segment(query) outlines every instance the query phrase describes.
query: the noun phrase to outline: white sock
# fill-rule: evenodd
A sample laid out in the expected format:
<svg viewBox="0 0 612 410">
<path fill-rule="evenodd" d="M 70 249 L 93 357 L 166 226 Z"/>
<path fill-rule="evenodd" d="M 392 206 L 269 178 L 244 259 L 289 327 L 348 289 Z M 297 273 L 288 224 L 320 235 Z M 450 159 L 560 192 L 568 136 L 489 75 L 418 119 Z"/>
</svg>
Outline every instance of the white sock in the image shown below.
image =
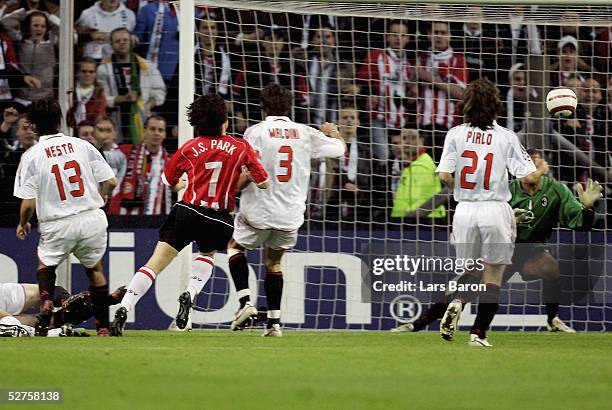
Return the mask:
<svg viewBox="0 0 612 410">
<path fill-rule="evenodd" d="M 145 266 L 143 266 L 136 272 L 127 288 L 127 291 L 121 302 L 121 306 L 125 308 L 130 312 L 138 302 L 142 296 L 144 296 L 151 286 L 156 278 L 157 274 L 151 269 Z"/>
<path fill-rule="evenodd" d="M 190 277 L 189 284 L 187 289 L 191 296 L 193 302 L 204 286 L 211 277 L 214 266 L 214 260 L 212 257 L 199 255 L 194 260 L 192 266 L 192 276 Z"/>
</svg>

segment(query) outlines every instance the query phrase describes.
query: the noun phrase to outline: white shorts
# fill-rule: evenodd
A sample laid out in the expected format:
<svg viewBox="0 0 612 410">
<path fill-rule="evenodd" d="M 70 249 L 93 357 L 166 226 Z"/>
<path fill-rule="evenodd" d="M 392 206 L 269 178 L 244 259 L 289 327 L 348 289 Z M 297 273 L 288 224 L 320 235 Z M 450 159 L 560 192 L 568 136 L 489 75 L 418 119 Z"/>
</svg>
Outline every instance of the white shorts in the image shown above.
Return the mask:
<svg viewBox="0 0 612 410">
<path fill-rule="evenodd" d="M 20 283 L 0 283 L 0 310 L 6 311 L 9 315 L 17 315 L 23 312 L 25 304 L 25 289 Z"/>
<path fill-rule="evenodd" d="M 455 212 L 451 237 L 451 242 L 455 248 L 457 258 L 466 259 L 473 259 L 482 258 L 484 262 L 495 264 L 511 264 L 516 236 L 516 226 L 513 211 L 508 203 L 495 201 L 468 202 L 464 201 L 457 205 Z"/>
<path fill-rule="evenodd" d="M 96 265 L 102 258 L 106 250 L 107 242 L 107 231 L 108 223 L 104 211 L 98 209 L 66 217 L 57 220 L 41 223 L 39 229 L 41 234 L 38 247 L 38 258 L 45 266 L 56 266 L 72 253 L 85 267 L 90 268 Z"/>
<path fill-rule="evenodd" d="M 253 249 L 263 245 L 275 250 L 288 250 L 296 245 L 298 234 L 298 230 L 290 231 L 286 231 L 270 229 L 258 229 L 249 225 L 239 213 L 235 216 L 233 238 L 238 244 L 247 249 Z"/>
</svg>

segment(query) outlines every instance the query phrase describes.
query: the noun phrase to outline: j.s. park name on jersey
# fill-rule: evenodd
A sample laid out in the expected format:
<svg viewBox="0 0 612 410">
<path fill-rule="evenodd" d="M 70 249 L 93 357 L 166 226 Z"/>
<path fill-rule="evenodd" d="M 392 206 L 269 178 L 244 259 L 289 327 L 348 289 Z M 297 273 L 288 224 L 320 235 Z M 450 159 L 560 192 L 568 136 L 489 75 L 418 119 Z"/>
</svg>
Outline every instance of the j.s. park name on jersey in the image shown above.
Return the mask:
<svg viewBox="0 0 612 410">
<path fill-rule="evenodd" d="M 199 142 L 196 147 L 191 147 L 194 153 L 194 157 L 198 157 L 202 153 L 209 149 L 214 150 L 222 150 L 226 152 L 230 155 L 234 155 L 233 154 L 237 147 L 229 141 L 224 141 L 220 139 L 212 139 L 210 142 L 210 148 L 206 147 L 203 142 Z"/>
</svg>

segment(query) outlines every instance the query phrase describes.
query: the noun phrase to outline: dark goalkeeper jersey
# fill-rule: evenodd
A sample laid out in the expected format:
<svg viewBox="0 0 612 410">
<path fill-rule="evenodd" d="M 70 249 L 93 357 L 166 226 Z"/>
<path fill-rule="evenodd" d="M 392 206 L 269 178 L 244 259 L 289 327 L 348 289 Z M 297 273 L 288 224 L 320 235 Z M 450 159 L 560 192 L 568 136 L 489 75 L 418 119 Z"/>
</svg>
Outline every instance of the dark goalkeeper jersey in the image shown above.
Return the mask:
<svg viewBox="0 0 612 410">
<path fill-rule="evenodd" d="M 585 209 L 565 184 L 545 176 L 541 178 L 541 187 L 533 196 L 524 191 L 518 179 L 512 181 L 510 185 L 511 198 L 510 202 L 511 208 L 520 208 L 533 211 L 534 219 L 530 224 L 518 224 L 517 229 L 517 243 L 548 243 L 553 229 L 558 225 L 566 228 L 580 230 L 589 230 L 593 222 L 593 211 Z"/>
</svg>

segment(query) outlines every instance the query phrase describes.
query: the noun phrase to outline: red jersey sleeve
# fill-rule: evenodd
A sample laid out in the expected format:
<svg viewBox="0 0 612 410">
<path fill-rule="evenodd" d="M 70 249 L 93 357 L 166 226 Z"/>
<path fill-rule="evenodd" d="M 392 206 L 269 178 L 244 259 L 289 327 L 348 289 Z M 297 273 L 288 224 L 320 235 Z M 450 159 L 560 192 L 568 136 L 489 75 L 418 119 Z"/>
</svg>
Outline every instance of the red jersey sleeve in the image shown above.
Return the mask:
<svg viewBox="0 0 612 410">
<path fill-rule="evenodd" d="M 256 185 L 260 185 L 268 180 L 268 175 L 266 171 L 261 164 L 258 158 L 258 155 L 247 141 L 245 141 L 246 145 L 246 150 L 244 164 L 249 171 Z"/>
<path fill-rule="evenodd" d="M 183 155 L 183 147 L 177 151 L 167 163 L 162 174 L 162 179 L 165 184 L 170 186 L 174 186 L 179 183 L 180 178 L 187 168 L 186 166 L 187 162 L 187 158 Z"/>
</svg>

